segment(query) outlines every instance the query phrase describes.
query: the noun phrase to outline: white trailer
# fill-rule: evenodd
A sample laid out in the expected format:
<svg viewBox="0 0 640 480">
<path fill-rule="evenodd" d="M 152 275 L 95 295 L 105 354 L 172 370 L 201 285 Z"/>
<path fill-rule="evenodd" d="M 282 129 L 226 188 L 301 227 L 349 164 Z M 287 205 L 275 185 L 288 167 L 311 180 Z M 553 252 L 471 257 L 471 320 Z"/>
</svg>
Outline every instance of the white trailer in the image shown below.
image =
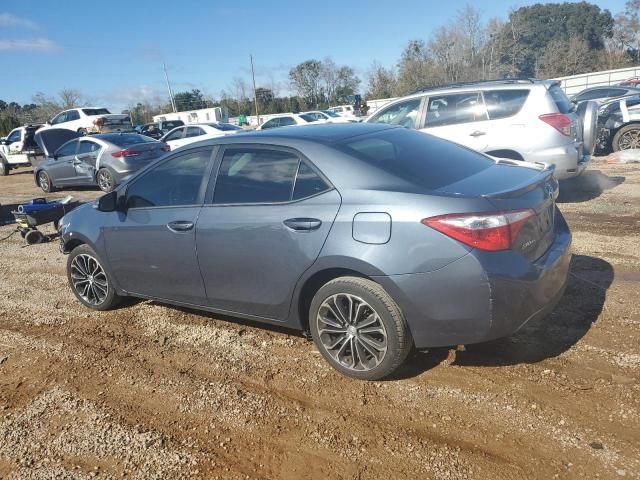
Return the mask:
<svg viewBox="0 0 640 480">
<path fill-rule="evenodd" d="M 177 120 L 181 120 L 186 124 L 216 122 L 228 122 L 228 112 L 225 108 L 217 107 L 208 108 L 189 111 L 166 113 L 154 116 L 153 118 L 154 124 L 160 121 Z"/>
</svg>

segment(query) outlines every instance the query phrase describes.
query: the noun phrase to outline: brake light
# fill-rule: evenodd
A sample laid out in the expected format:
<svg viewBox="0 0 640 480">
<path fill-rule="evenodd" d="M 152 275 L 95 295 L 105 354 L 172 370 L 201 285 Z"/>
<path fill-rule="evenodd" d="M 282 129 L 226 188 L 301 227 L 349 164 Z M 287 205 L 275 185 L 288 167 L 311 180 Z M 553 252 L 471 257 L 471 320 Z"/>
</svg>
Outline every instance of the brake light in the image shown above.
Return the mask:
<svg viewBox="0 0 640 480">
<path fill-rule="evenodd" d="M 512 248 L 522 227 L 531 217 L 537 215 L 533 209 L 524 209 L 505 212 L 477 213 L 465 214 L 449 214 L 423 219 L 421 223 L 434 229 L 469 246 L 482 250 L 491 251 L 507 250 Z"/>
<path fill-rule="evenodd" d="M 112 152 L 111 155 L 116 158 L 129 157 L 137 156 L 141 154 L 138 152 L 126 149 L 125 150 L 115 151 L 117 152 Z"/>
<path fill-rule="evenodd" d="M 554 113 L 550 114 L 539 115 L 539 119 L 541 120 L 554 128 L 562 134 L 566 136 L 570 136 L 571 132 L 571 119 L 567 115 L 560 113 Z"/>
</svg>

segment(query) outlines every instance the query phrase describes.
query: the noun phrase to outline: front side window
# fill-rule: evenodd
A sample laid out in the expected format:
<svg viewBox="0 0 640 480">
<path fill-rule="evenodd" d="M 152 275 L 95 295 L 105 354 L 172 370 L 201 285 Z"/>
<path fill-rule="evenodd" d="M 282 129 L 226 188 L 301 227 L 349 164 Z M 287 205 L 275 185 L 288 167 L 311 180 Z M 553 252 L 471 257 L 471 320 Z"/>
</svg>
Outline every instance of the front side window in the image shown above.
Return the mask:
<svg viewBox="0 0 640 480">
<path fill-rule="evenodd" d="M 17 142 L 21 140 L 21 131 L 19 130 L 14 130 L 8 137 L 6 141 L 10 144 L 11 143 Z"/>
<path fill-rule="evenodd" d="M 280 117 L 279 122 L 279 126 L 285 126 L 296 125 L 296 122 L 294 118 L 290 117 Z"/>
<path fill-rule="evenodd" d="M 278 127 L 280 119 L 278 118 L 274 118 L 276 119 L 272 119 L 263 124 L 262 129 L 266 129 Z"/>
<path fill-rule="evenodd" d="M 388 107 L 380 112 L 375 114 L 369 122 L 374 123 L 381 123 L 393 125 L 400 125 L 409 128 L 415 128 L 416 121 L 421 102 L 421 98 L 415 98 L 407 101 L 397 103 Z"/>
<path fill-rule="evenodd" d="M 217 204 L 256 203 L 269 203 L 290 201 L 292 197 L 293 186 L 299 162 L 298 156 L 293 153 L 277 150 L 250 148 L 228 148 L 224 153 L 216 181 L 213 201 Z"/>
<path fill-rule="evenodd" d="M 78 140 L 72 140 L 63 145 L 57 150 L 56 155 L 57 157 L 61 157 L 73 155 L 76 153 L 76 149 L 78 144 Z"/>
<path fill-rule="evenodd" d="M 133 182 L 127 190 L 127 208 L 164 207 L 193 205 L 201 203 L 201 190 L 211 155 L 212 149 L 208 148 L 179 155 L 160 164 Z"/>
<path fill-rule="evenodd" d="M 436 96 L 429 97 L 428 104 L 426 121 L 425 126 L 430 127 L 449 125 L 487 120 L 487 112 L 480 93 L 478 92 L 468 92 L 466 93 Z"/>
<path fill-rule="evenodd" d="M 63 112 L 54 117 L 51 121 L 52 126 L 53 125 L 65 122 L 67 117 L 67 112 Z"/>
<path fill-rule="evenodd" d="M 489 119 L 493 120 L 510 117 L 516 115 L 522 108 L 529 94 L 529 89 L 524 89 L 520 90 L 502 90 L 488 91 L 484 92 L 484 98 Z"/>
<path fill-rule="evenodd" d="M 67 111 L 66 121 L 74 121 L 79 119 L 80 117 L 79 113 L 77 111 L 73 110 L 68 112 Z"/>
</svg>

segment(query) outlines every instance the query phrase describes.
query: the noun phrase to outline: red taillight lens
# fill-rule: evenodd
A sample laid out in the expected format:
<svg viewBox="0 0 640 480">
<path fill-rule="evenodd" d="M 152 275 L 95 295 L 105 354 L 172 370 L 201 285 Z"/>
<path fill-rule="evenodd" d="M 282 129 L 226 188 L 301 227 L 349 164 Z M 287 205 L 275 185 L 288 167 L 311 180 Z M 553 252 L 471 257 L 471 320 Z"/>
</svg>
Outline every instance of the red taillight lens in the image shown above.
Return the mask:
<svg viewBox="0 0 640 480">
<path fill-rule="evenodd" d="M 539 115 L 539 119 L 551 126 L 557 130 L 562 134 L 566 136 L 570 136 L 571 132 L 571 119 L 567 115 L 560 113 L 554 113 L 550 114 Z"/>
<path fill-rule="evenodd" d="M 522 227 L 530 218 L 536 214 L 532 209 L 504 212 L 480 213 L 468 214 L 454 214 L 444 215 L 423 219 L 422 223 L 436 230 L 469 246 L 483 250 L 492 251 L 506 250 L 512 247 Z"/>
<path fill-rule="evenodd" d="M 129 157 L 137 156 L 140 155 L 140 152 L 133 151 L 126 149 L 125 150 L 115 151 L 117 152 L 112 152 L 111 155 L 116 158 Z"/>
</svg>

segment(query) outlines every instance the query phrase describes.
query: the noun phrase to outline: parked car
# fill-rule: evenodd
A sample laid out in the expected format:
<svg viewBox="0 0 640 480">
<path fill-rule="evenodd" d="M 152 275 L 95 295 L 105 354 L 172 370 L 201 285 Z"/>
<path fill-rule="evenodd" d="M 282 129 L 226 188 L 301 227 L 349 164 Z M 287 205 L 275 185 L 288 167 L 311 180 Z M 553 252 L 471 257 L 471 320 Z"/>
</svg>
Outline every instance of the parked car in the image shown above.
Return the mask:
<svg viewBox="0 0 640 480">
<path fill-rule="evenodd" d="M 34 140 L 34 133 L 41 127 L 40 123 L 35 125 L 27 125 L 15 128 L 10 132 L 8 136 L 0 141 L 0 175 L 4 176 L 9 174 L 10 170 L 25 166 L 29 166 L 43 159 L 42 152 Z"/>
<path fill-rule="evenodd" d="M 171 150 L 198 141 L 209 138 L 213 138 L 226 135 L 239 133 L 245 131 L 240 127 L 229 123 L 216 122 L 212 123 L 190 124 L 189 125 L 175 128 L 161 138 L 161 141 L 169 145 Z"/>
<path fill-rule="evenodd" d="M 146 124 L 141 127 L 139 133 L 150 137 L 155 139 L 159 139 L 167 133 L 173 129 L 185 125 L 182 120 L 165 120 L 167 121 L 162 121 L 151 123 Z"/>
<path fill-rule="evenodd" d="M 111 114 L 108 109 L 100 107 L 83 107 L 66 110 L 56 115 L 43 126 L 42 129 L 53 128 L 62 128 L 71 130 L 82 134 L 93 133 L 104 133 L 120 131 L 132 131 L 131 117 L 127 114 Z"/>
<path fill-rule="evenodd" d="M 349 118 L 355 118 L 354 114 L 353 107 L 352 105 L 343 105 L 341 106 L 337 106 L 329 108 L 329 110 L 330 110 L 341 116 Z"/>
<path fill-rule="evenodd" d="M 34 169 L 35 183 L 47 193 L 63 187 L 90 185 L 96 185 L 105 192 L 110 192 L 126 177 L 163 155 L 168 150 L 168 146 L 154 139 L 134 133 L 115 133 L 84 136 L 70 130 L 62 129 L 38 130 L 34 138 L 48 158 Z"/>
<path fill-rule="evenodd" d="M 640 78 L 636 77 L 622 81 L 617 85 L 624 86 L 636 87 L 640 86 Z"/>
<path fill-rule="evenodd" d="M 485 341 L 513 333 L 528 321 L 546 315 L 561 297 L 569 272 L 571 235 L 560 211 L 554 206 L 559 187 L 549 166 L 494 159 L 439 138 L 398 127 L 360 123 L 287 128 L 220 137 L 184 147 L 133 176 L 117 190 L 66 215 L 61 222 L 62 250 L 68 254 L 67 271 L 70 287 L 81 304 L 98 311 L 114 308 L 123 296 L 135 296 L 310 331 L 322 356 L 341 373 L 361 379 L 380 379 L 394 372 L 414 346 L 419 349 Z"/>
<path fill-rule="evenodd" d="M 557 179 L 568 179 L 579 175 L 585 168 L 595 146 L 596 132 L 597 104 L 588 102 L 577 111 L 560 87 L 559 83 L 554 81 L 522 80 L 503 80 L 457 84 L 444 87 L 425 89 L 387 104 L 365 121 L 369 123 L 383 123 L 400 125 L 444 138 L 493 156 L 521 161 L 549 163 L 555 165 L 555 174 Z"/>
<path fill-rule="evenodd" d="M 636 95 L 612 100 L 601 105 L 599 110 L 598 123 L 598 131 L 597 150 L 601 153 L 608 153 L 612 151 L 616 152 L 621 150 L 636 149 L 640 149 L 640 95 Z"/>
<path fill-rule="evenodd" d="M 314 111 L 304 112 L 304 114 L 311 116 L 317 120 L 324 121 L 327 123 L 356 123 L 359 121 L 355 118 L 349 118 L 341 116 L 334 112 L 330 110 L 324 110 L 322 111 Z"/>
<path fill-rule="evenodd" d="M 273 128 L 288 126 L 303 126 L 312 123 L 326 123 L 326 120 L 319 120 L 313 116 L 304 113 L 302 114 L 285 114 L 270 118 L 270 119 L 258 127 L 256 130 L 265 130 Z"/>
<path fill-rule="evenodd" d="M 589 100 L 597 101 L 600 103 L 609 99 L 631 95 L 636 95 L 640 94 L 640 89 L 632 87 L 606 86 L 599 86 L 585 89 L 570 98 L 571 102 L 578 103 Z"/>
</svg>

